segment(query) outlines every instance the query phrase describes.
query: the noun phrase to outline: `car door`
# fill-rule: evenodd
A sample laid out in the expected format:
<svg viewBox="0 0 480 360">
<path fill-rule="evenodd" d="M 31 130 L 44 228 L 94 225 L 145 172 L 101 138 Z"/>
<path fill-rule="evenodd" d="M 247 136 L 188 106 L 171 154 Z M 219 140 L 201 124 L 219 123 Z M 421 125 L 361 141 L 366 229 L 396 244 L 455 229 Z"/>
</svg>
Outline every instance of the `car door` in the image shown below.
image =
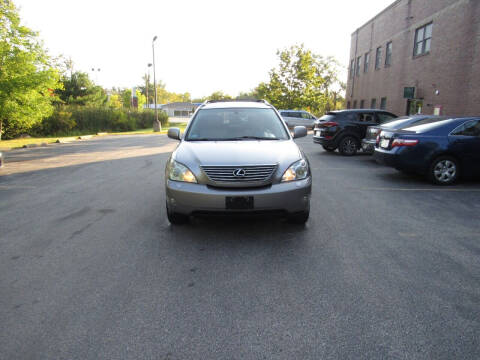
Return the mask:
<svg viewBox="0 0 480 360">
<path fill-rule="evenodd" d="M 308 128 L 313 128 L 315 119 L 316 119 L 314 116 L 307 112 L 302 112 L 301 115 L 301 125 L 302 125 Z"/>
<path fill-rule="evenodd" d="M 289 115 L 289 127 L 293 127 L 301 125 L 303 121 L 302 116 L 300 112 L 291 112 Z"/>
<path fill-rule="evenodd" d="M 469 120 L 451 132 L 449 138 L 450 150 L 461 160 L 462 172 L 476 175 L 480 175 L 480 120 Z"/>
</svg>

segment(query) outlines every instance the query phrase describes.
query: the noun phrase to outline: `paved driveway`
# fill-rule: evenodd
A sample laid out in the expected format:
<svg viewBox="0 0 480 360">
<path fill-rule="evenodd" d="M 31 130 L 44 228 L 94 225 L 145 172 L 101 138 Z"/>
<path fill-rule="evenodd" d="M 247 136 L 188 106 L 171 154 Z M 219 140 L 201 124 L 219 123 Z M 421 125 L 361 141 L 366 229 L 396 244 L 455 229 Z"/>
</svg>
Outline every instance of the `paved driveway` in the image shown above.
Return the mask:
<svg viewBox="0 0 480 360">
<path fill-rule="evenodd" d="M 175 144 L 162 135 L 103 137 L 78 143 L 8 152 L 6 168 L 0 169 L 0 359 L 381 359 L 390 358 L 427 359 L 478 359 L 480 352 L 480 182 L 464 182 L 453 188 L 440 188 L 375 164 L 369 156 L 347 158 L 325 152 L 311 142 L 311 137 L 298 140 L 310 159 L 314 175 L 312 217 L 305 228 L 273 220 L 215 220 L 195 219 L 189 226 L 171 227 L 165 217 L 163 182 L 164 164 Z"/>
</svg>

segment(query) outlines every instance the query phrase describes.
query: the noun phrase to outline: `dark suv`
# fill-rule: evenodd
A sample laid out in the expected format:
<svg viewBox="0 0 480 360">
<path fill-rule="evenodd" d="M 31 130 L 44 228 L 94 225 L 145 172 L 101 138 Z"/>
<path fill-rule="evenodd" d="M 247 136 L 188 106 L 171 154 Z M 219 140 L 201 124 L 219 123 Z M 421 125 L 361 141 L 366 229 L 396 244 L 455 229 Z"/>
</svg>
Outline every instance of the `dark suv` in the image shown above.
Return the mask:
<svg viewBox="0 0 480 360">
<path fill-rule="evenodd" d="M 319 119 L 315 121 L 313 139 L 314 143 L 321 144 L 326 151 L 334 151 L 338 148 L 341 154 L 347 156 L 355 155 L 358 149 L 360 149 L 362 140 L 366 135 L 366 127 L 378 125 L 398 117 L 391 113 L 382 110 L 368 109 L 355 109 L 353 110 L 344 110 L 328 112 Z"/>
</svg>

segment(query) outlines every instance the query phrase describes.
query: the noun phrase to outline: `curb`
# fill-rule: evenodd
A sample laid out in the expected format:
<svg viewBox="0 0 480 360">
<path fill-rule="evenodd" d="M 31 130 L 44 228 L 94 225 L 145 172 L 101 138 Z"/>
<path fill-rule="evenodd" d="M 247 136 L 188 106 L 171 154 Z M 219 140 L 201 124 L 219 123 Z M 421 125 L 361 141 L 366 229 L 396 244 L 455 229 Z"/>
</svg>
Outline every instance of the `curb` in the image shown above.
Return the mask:
<svg viewBox="0 0 480 360">
<path fill-rule="evenodd" d="M 48 144 L 44 142 L 42 143 L 38 143 L 26 144 L 21 147 L 23 148 L 30 148 L 43 147 L 47 147 L 48 145 Z"/>
<path fill-rule="evenodd" d="M 69 138 L 64 138 L 58 139 L 53 143 L 68 143 L 73 142 L 78 139 L 74 137 L 67 137 Z"/>
</svg>

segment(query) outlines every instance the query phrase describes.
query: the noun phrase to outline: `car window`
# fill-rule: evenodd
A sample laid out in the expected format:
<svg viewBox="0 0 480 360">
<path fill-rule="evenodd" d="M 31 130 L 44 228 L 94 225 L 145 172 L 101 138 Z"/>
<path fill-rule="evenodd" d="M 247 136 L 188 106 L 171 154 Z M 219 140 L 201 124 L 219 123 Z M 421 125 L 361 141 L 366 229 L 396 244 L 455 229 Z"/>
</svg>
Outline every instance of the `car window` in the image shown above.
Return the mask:
<svg viewBox="0 0 480 360">
<path fill-rule="evenodd" d="M 312 118 L 312 116 L 308 113 L 305 112 L 301 113 L 301 116 L 302 118 L 311 120 Z"/>
<path fill-rule="evenodd" d="M 326 114 L 328 115 L 324 115 L 318 119 L 321 121 L 334 121 L 336 119 L 336 115 L 330 114 Z"/>
<path fill-rule="evenodd" d="M 396 118 L 395 117 L 391 115 L 384 113 L 377 113 L 377 117 L 379 121 L 379 123 L 384 123 L 392 120 Z"/>
<path fill-rule="evenodd" d="M 452 135 L 463 136 L 473 136 L 480 137 L 480 121 L 476 120 L 472 120 L 474 121 L 468 121 L 455 129 L 452 133 Z"/>
<path fill-rule="evenodd" d="M 279 118 L 273 109 L 243 108 L 226 108 L 222 109 L 203 109 L 198 111 L 191 124 L 186 135 L 185 140 L 189 141 L 212 140 L 227 140 L 237 138 L 247 138 L 252 137 L 270 139 L 280 139 L 284 140 L 289 138 L 288 134 Z"/>
<path fill-rule="evenodd" d="M 410 126 L 406 128 L 404 128 L 404 130 L 413 131 L 419 133 L 421 133 L 426 132 L 445 125 L 446 124 L 451 121 L 451 119 L 447 119 L 445 120 L 437 121 L 430 123 L 419 125 L 414 126 Z"/>
<path fill-rule="evenodd" d="M 357 115 L 357 121 L 362 122 L 367 122 L 369 123 L 374 122 L 374 115 L 371 113 L 360 113 L 358 114 Z"/>
<path fill-rule="evenodd" d="M 397 126 L 400 126 L 405 123 L 409 120 L 411 120 L 411 117 L 407 116 L 402 116 L 404 117 L 399 117 L 387 122 L 383 124 L 382 123 L 382 128 L 397 128 Z"/>
<path fill-rule="evenodd" d="M 414 118 L 407 116 L 399 117 L 386 123 L 382 124 L 382 128 L 401 129 L 406 127 L 410 127 L 420 125 L 436 122 L 446 118 L 430 117 L 426 117 Z"/>
</svg>

